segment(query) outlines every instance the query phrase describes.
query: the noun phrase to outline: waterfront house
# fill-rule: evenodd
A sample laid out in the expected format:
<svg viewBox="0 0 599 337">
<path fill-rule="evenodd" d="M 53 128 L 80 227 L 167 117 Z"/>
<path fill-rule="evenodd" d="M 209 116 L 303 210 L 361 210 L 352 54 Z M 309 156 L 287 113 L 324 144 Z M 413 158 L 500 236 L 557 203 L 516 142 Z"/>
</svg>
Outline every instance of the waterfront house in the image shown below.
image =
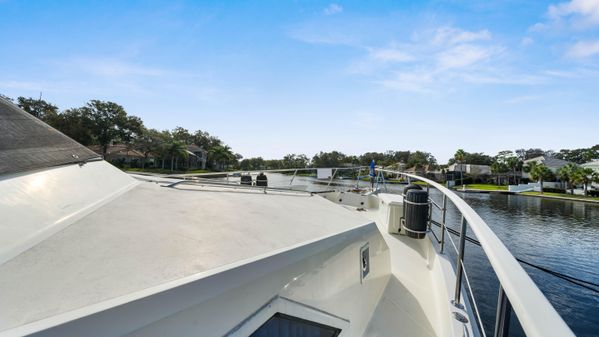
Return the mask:
<svg viewBox="0 0 599 337">
<path fill-rule="evenodd" d="M 187 160 L 187 169 L 205 169 L 206 167 L 207 151 L 200 147 L 194 144 L 192 144 L 187 146 L 188 159 Z"/>
<path fill-rule="evenodd" d="M 448 171 L 457 172 L 462 172 L 466 174 L 475 175 L 473 176 L 490 175 L 491 173 L 491 169 L 489 165 L 484 165 L 468 164 L 464 163 L 460 164 L 459 163 L 455 163 L 448 166 Z"/>
<path fill-rule="evenodd" d="M 135 166 L 139 162 L 144 159 L 144 155 L 139 151 L 125 144 L 114 144 L 108 146 L 107 149 L 106 154 L 104 159 L 107 161 L 117 165 L 121 165 L 126 164 L 130 166 Z M 101 145 L 89 145 L 88 148 L 98 154 L 103 155 L 103 149 Z"/>
<path fill-rule="evenodd" d="M 558 170 L 564 166 L 569 163 L 568 161 L 545 155 L 532 158 L 523 161 L 523 165 L 526 166 L 533 162 L 537 164 L 544 164 L 552 173 L 556 174 Z M 522 172 L 522 178 L 530 179 L 530 175 L 526 172 Z"/>
<path fill-rule="evenodd" d="M 599 159 L 595 159 L 595 160 L 582 164 L 579 166 L 586 168 L 590 168 L 599 173 Z"/>
<path fill-rule="evenodd" d="M 599 173 L 599 159 L 595 159 L 595 160 L 582 164 L 579 166 L 586 168 L 590 168 Z M 592 189 L 599 189 L 599 183 L 592 183 L 591 186 Z"/>
</svg>

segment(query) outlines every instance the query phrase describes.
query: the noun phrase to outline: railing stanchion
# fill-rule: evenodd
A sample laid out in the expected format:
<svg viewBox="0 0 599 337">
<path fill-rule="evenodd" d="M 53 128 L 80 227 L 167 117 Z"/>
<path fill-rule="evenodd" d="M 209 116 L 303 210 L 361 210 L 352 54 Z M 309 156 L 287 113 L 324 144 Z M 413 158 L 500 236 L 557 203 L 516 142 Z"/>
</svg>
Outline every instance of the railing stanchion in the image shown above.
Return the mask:
<svg viewBox="0 0 599 337">
<path fill-rule="evenodd" d="M 333 179 L 335 176 L 337 172 L 337 170 L 336 168 L 333 172 L 333 174 L 332 174 L 328 184 L 327 183 L 327 187 L 329 187 L 333 180 Z"/>
<path fill-rule="evenodd" d="M 494 334 L 494 337 L 508 337 L 509 333 L 509 329 L 511 313 L 511 305 L 500 283 L 499 287 L 499 291 L 497 305 L 496 318 Z"/>
<path fill-rule="evenodd" d="M 460 240 L 459 242 L 457 264 L 456 279 L 454 303 L 458 305 L 460 304 L 461 286 L 462 277 L 463 273 L 463 264 L 462 266 L 464 256 L 466 236 L 467 222 L 462 214 L 461 221 Z"/>
<path fill-rule="evenodd" d="M 294 172 L 294 174 L 289 184 L 289 186 L 291 186 L 294 179 L 295 178 L 298 171 L 297 168 Z"/>
<path fill-rule="evenodd" d="M 440 252 L 442 255 L 444 251 L 445 235 L 446 227 L 445 229 L 446 223 L 445 225 L 446 219 L 447 198 L 447 197 L 444 193 L 443 196 L 442 211 L 441 232 Z"/>
</svg>

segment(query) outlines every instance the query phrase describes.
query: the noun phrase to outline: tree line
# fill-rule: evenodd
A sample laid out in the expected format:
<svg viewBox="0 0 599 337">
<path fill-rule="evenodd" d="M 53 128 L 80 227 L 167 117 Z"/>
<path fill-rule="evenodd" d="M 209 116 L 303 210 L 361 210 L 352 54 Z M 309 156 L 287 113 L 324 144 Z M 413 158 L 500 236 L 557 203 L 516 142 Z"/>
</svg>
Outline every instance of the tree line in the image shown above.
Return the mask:
<svg viewBox="0 0 599 337">
<path fill-rule="evenodd" d="M 128 114 L 122 106 L 114 102 L 97 100 L 91 100 L 82 107 L 70 108 L 61 112 L 57 106 L 42 99 L 19 97 L 15 101 L 4 95 L 0 95 L 0 99 L 11 101 L 27 112 L 48 124 L 83 145 L 100 145 L 102 156 L 106 157 L 108 147 L 113 144 L 122 144 L 141 153 L 144 157 L 140 164 L 143 169 L 150 155 L 158 158 L 163 169 L 169 166 L 171 170 L 176 169 L 180 161 L 187 159 L 187 146 L 194 144 L 206 150 L 210 159 L 206 164 L 213 169 L 226 169 L 237 163 L 241 156 L 233 152 L 229 146 L 222 142 L 219 138 L 201 130 L 192 132 L 182 127 L 177 127 L 172 130 L 159 130 L 151 128 L 147 128 L 139 117 Z"/>
<path fill-rule="evenodd" d="M 368 166 L 373 159 L 378 165 L 385 166 L 391 166 L 400 163 L 407 167 L 426 168 L 435 169 L 437 166 L 437 162 L 434 156 L 428 152 L 418 151 L 397 151 L 375 152 L 368 152 L 361 155 L 348 155 L 338 151 L 323 152 L 321 151 L 310 158 L 304 154 L 291 154 L 285 155 L 282 159 L 266 160 L 261 157 L 249 158 L 241 160 L 239 164 L 240 169 L 245 170 L 276 169 L 302 168 L 309 167 L 333 167 L 356 166 Z"/>
<path fill-rule="evenodd" d="M 599 182 L 599 173 L 590 168 L 586 168 L 579 165 L 599 158 L 599 144 L 588 148 L 583 148 L 571 150 L 563 149 L 557 152 L 550 150 L 546 151 L 537 148 L 500 151 L 497 155 L 491 156 L 481 153 L 469 153 L 459 148 L 448 163 L 485 165 L 489 165 L 498 186 L 502 183 L 502 176 L 505 184 L 516 184 L 521 182 L 521 173 L 526 171 L 532 180 L 540 183 L 542 194 L 543 190 L 542 185 L 544 181 L 554 181 L 558 179 L 566 184 L 572 195 L 575 184 L 582 184 L 584 188 L 584 194 L 588 195 L 588 186 L 594 182 Z M 531 162 L 525 165 L 524 161 L 541 156 L 552 157 L 570 162 L 554 172 L 542 163 Z M 463 170 L 460 170 L 460 182 L 463 183 Z"/>
<path fill-rule="evenodd" d="M 85 146 L 100 145 L 102 153 L 105 157 L 110 144 L 122 144 L 141 153 L 144 157 L 139 166 L 143 168 L 150 156 L 158 157 L 161 168 L 176 169 L 180 161 L 187 159 L 187 146 L 194 144 L 204 149 L 208 154 L 207 166 L 213 170 L 239 169 L 244 170 L 279 169 L 318 167 L 366 166 L 373 160 L 379 165 L 387 167 L 400 164 L 402 169 L 409 168 L 448 171 L 448 166 L 455 163 L 483 165 L 489 165 L 499 184 L 502 176 L 506 183 L 517 183 L 521 172 L 525 170 L 523 162 L 528 159 L 543 155 L 559 158 L 578 165 L 599 158 L 599 144 L 589 148 L 552 150 L 544 150 L 536 148 L 501 151 L 493 156 L 478 152 L 469 153 L 460 148 L 446 165 L 440 165 L 431 153 L 423 151 L 399 151 L 369 152 L 359 155 L 349 155 L 338 151 L 320 152 L 311 157 L 304 154 L 287 154 L 281 159 L 265 159 L 261 157 L 243 158 L 217 137 L 201 130 L 191 132 L 183 127 L 177 127 L 171 130 L 160 130 L 146 127 L 140 117 L 128 114 L 121 105 L 109 101 L 91 100 L 83 106 L 60 111 L 57 106 L 42 99 L 19 97 L 15 100 L 0 93 L 0 98 L 13 102 L 27 112 L 45 122 Z"/>
</svg>

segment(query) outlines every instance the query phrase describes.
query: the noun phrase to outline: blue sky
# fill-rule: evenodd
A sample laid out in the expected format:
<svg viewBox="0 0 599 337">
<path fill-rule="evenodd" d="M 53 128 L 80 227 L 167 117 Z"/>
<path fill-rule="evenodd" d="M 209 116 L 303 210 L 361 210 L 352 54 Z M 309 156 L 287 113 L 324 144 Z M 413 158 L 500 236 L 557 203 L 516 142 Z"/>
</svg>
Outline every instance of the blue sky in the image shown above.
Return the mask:
<svg viewBox="0 0 599 337">
<path fill-rule="evenodd" d="M 312 155 L 321 150 L 340 150 L 349 154 L 390 150 L 424 150 L 432 153 L 443 163 L 458 149 L 495 154 L 500 150 L 535 147 L 551 149 L 586 147 L 599 143 L 599 0 L 474 2 L 456 1 L 366 1 L 329 2 L 307 1 L 138 1 L 30 1 L 0 0 L 0 93 L 13 97 L 39 95 L 63 109 L 84 105 L 90 99 L 112 100 L 124 106 L 129 113 L 140 116 L 148 127 L 162 129 L 182 126 L 191 130 L 202 129 L 220 137 L 241 155 L 275 158 L 291 152 Z"/>
</svg>

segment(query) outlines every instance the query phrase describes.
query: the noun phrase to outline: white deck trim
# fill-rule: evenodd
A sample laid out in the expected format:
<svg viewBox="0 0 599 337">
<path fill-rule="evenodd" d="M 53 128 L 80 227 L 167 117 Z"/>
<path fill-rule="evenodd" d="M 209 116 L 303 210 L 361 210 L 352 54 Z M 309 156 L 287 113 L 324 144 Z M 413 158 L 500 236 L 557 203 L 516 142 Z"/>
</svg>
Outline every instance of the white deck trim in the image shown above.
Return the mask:
<svg viewBox="0 0 599 337">
<path fill-rule="evenodd" d="M 318 251 L 359 235 L 370 228 L 376 228 L 376 224 L 371 221 L 353 228 L 268 252 L 257 256 L 221 266 L 139 291 L 83 307 L 13 328 L 0 331 L 0 337 L 13 337 L 33 334 L 66 323 L 82 318 L 164 292 L 217 275 L 226 275 L 225 272 L 232 271 L 236 269 L 246 267 L 259 261 L 274 258 L 285 253 L 293 252 L 293 259 L 286 257 L 277 262 L 268 264 L 268 269 L 275 270 L 292 263 L 317 253 Z M 236 279 L 230 282 L 242 282 Z M 267 273 L 266 269 L 260 271 Z"/>
</svg>

